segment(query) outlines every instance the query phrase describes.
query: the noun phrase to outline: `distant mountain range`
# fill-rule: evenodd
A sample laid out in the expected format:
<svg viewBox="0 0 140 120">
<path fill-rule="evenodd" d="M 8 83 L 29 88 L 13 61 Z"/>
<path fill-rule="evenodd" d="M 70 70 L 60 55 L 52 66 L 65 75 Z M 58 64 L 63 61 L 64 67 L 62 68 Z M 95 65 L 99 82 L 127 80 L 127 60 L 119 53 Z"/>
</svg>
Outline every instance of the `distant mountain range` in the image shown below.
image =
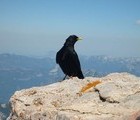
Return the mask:
<svg viewBox="0 0 140 120">
<path fill-rule="evenodd" d="M 60 68 L 55 62 L 55 58 L 49 55 L 47 57 L 41 58 L 30 57 L 18 55 L 10 54 L 0 54 L 0 104 L 7 103 L 10 97 L 14 92 L 18 90 L 35 86 L 39 86 L 48 84 L 60 81 L 64 76 Z M 82 70 L 85 76 L 90 76 L 101 77 L 113 72 L 128 72 L 133 74 L 137 76 L 140 76 L 140 58 L 115 58 L 107 56 L 93 56 L 89 57 L 85 56 L 80 56 L 81 66 L 82 66 Z M 0 111 L 6 111 L 4 109 L 0 108 Z"/>
</svg>

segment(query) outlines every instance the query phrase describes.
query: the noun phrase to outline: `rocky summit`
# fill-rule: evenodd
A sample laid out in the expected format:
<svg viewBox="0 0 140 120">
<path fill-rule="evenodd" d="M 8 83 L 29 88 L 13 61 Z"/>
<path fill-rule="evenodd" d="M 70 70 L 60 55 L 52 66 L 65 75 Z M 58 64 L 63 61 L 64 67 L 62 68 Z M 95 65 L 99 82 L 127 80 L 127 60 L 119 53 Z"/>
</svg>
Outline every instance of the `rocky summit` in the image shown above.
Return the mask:
<svg viewBox="0 0 140 120">
<path fill-rule="evenodd" d="M 69 79 L 63 81 L 48 85 L 39 87 L 34 87 L 29 89 L 25 89 L 15 92 L 14 94 L 10 99 L 11 113 L 7 120 L 140 120 L 140 78 L 128 73 L 113 73 L 101 78 L 87 77 L 82 80 L 77 78 L 73 78 Z"/>
</svg>

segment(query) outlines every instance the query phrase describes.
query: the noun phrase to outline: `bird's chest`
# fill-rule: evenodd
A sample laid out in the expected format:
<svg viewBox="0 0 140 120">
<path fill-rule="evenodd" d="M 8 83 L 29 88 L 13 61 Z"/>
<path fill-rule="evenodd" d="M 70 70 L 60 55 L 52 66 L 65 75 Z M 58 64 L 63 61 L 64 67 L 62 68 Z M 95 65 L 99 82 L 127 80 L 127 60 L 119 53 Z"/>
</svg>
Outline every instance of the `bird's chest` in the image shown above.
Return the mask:
<svg viewBox="0 0 140 120">
<path fill-rule="evenodd" d="M 73 49 L 75 48 L 69 47 L 65 48 L 64 52 L 65 51 L 62 56 L 62 61 L 66 61 L 64 60 L 69 61 L 72 59 L 76 56 L 77 56 L 77 54 L 75 50 Z"/>
<path fill-rule="evenodd" d="M 77 54 L 73 47 L 69 47 L 68 49 L 67 47 L 68 53 L 69 54 L 77 55 L 75 54 Z"/>
</svg>

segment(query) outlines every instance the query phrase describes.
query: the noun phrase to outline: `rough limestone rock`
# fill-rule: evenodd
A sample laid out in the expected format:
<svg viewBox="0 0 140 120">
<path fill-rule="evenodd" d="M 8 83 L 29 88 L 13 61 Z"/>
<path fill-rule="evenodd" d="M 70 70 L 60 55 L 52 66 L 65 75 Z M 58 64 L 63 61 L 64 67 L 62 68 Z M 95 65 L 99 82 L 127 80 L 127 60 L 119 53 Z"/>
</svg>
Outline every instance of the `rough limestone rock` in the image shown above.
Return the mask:
<svg viewBox="0 0 140 120">
<path fill-rule="evenodd" d="M 0 114 L 0 120 L 4 120 L 6 117 L 1 111 Z"/>
<path fill-rule="evenodd" d="M 11 113 L 7 120 L 139 120 L 140 118 L 140 78 L 130 74 L 126 73 L 113 73 L 101 78 L 88 77 L 83 80 L 76 78 L 70 79 L 60 82 L 45 86 L 39 87 L 35 87 L 28 89 L 24 89 L 20 91 L 15 92 L 15 93 L 10 99 L 11 109 Z M 88 90 L 81 91 L 83 87 L 84 87 L 90 83 L 92 83 L 97 80 L 102 82 L 94 86 L 87 89 Z"/>
</svg>

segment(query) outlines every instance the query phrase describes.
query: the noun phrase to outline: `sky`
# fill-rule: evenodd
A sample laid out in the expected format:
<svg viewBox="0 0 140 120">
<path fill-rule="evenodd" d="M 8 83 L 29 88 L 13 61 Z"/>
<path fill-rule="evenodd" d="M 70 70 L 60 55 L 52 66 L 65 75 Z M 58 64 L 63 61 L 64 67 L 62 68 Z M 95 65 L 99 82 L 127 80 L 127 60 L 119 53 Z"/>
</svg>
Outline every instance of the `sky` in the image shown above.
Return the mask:
<svg viewBox="0 0 140 120">
<path fill-rule="evenodd" d="M 83 38 L 83 40 L 76 43 L 75 48 L 78 54 L 90 56 L 95 55 L 104 55 L 122 57 L 140 57 L 140 0 L 0 0 L 0 53 L 8 53 L 24 55 L 41 56 L 45 56 L 50 51 L 58 51 L 63 45 L 67 37 L 74 34 L 78 36 Z"/>
</svg>

